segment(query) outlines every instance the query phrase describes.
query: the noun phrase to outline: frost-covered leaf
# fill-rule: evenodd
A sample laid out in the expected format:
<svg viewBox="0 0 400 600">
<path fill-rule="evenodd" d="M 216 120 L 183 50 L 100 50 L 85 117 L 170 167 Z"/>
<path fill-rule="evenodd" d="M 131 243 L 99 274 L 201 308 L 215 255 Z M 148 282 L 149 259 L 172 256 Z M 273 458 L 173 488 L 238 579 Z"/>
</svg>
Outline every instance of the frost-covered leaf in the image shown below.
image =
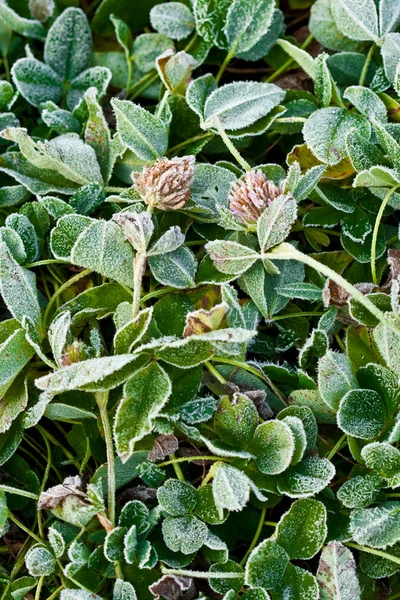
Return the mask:
<svg viewBox="0 0 400 600">
<path fill-rule="evenodd" d="M 238 469 L 224 463 L 218 463 L 215 468 L 212 486 L 213 498 L 220 517 L 221 519 L 224 513 L 224 509 L 231 511 L 241 511 L 247 503 L 250 497 L 250 489 L 261 499 L 265 499 L 252 482 L 245 474 Z"/>
<path fill-rule="evenodd" d="M 252 249 L 233 241 L 216 240 L 210 242 L 206 245 L 206 249 L 217 269 L 223 273 L 235 274 L 238 275 L 250 268 L 259 257 L 259 255 Z"/>
<path fill-rule="evenodd" d="M 246 563 L 245 578 L 246 584 L 252 586 L 259 586 L 267 590 L 276 588 L 282 581 L 286 569 L 289 563 L 289 556 L 285 550 L 276 541 L 266 539 L 253 549 Z"/>
<path fill-rule="evenodd" d="M 197 493 L 195 488 L 186 482 L 174 479 L 168 479 L 158 491 L 157 496 L 161 508 L 171 516 L 183 516 L 192 512 L 196 506 L 197 502 Z"/>
<path fill-rule="evenodd" d="M 23 155 L 32 165 L 42 170 L 55 170 L 68 180 L 78 184 L 84 185 L 93 181 L 101 182 L 102 180 L 99 166 L 93 149 L 80 140 L 77 134 L 72 133 L 63 135 L 53 139 L 49 142 L 35 142 L 27 133 L 25 129 L 10 127 L 1 132 L 2 137 L 13 141 L 18 144 Z"/>
<path fill-rule="evenodd" d="M 175 250 L 161 254 L 150 255 L 148 260 L 151 271 L 154 277 L 161 283 L 165 285 L 180 289 L 191 287 L 195 285 L 194 279 L 197 268 L 197 261 L 195 256 L 191 250 L 185 246 L 180 246 Z M 173 233 L 172 236 L 177 243 L 181 239 L 178 234 L 178 241 Z"/>
<path fill-rule="evenodd" d="M 279 492 L 293 498 L 303 498 L 313 496 L 325 488 L 330 482 L 335 474 L 335 469 L 332 463 L 326 459 L 322 459 L 315 455 L 310 455 L 296 465 L 289 468 L 279 481 L 278 486 Z"/>
<path fill-rule="evenodd" d="M 130 354 L 124 354 L 116 356 L 95 358 L 75 363 L 63 369 L 36 379 L 35 383 L 39 389 L 47 391 L 54 394 L 76 389 L 83 389 L 103 391 L 117 386 L 124 382 L 130 376 L 137 366 L 138 356 Z"/>
<path fill-rule="evenodd" d="M 57 226 L 52 230 L 51 239 L 53 254 L 59 258 L 66 258 L 74 264 L 97 271 L 103 275 L 133 288 L 133 261 L 134 255 L 131 245 L 125 241 L 123 233 L 118 225 L 112 221 L 106 221 L 75 217 L 75 215 L 66 215 L 59 220 Z M 70 249 L 66 246 L 66 237 L 69 241 Z"/>
<path fill-rule="evenodd" d="M 166 371 L 156 363 L 151 364 L 136 372 L 134 376 L 127 382 L 124 388 L 124 396 L 117 410 L 114 426 L 114 435 L 118 454 L 125 463 L 133 451 L 135 442 L 140 440 L 147 434 L 151 432 L 152 421 L 160 412 L 165 405 L 171 393 L 171 383 Z"/>
<path fill-rule="evenodd" d="M 317 578 L 320 591 L 320 596 L 321 600 L 359 600 L 361 597 L 361 591 L 356 571 L 356 564 L 353 556 L 350 550 L 337 541 L 331 541 L 324 549 L 321 555 L 317 574 Z"/>
<path fill-rule="evenodd" d="M 368 467 L 372 469 L 378 475 L 384 478 L 391 487 L 397 487 L 400 483 L 400 452 L 397 448 L 386 442 L 375 442 L 365 446 L 361 451 L 361 455 Z"/>
<path fill-rule="evenodd" d="M 255 0 L 251 2 L 244 0 L 233 0 L 228 10 L 224 27 L 224 31 L 229 49 L 235 49 L 237 54 L 246 52 L 252 48 L 267 32 L 272 20 L 275 4 L 273 0 Z"/>
<path fill-rule="evenodd" d="M 395 501 L 389 501 L 372 508 L 365 508 L 352 511 L 350 518 L 350 529 L 353 539 L 359 544 L 383 549 L 396 543 L 400 538 L 400 503 Z"/>
<path fill-rule="evenodd" d="M 234 447 L 241 447 L 247 449 L 252 441 L 256 429 L 259 421 L 258 413 L 253 401 L 244 394 L 235 393 L 231 399 L 229 396 L 223 396 L 220 400 L 217 411 L 214 418 L 214 427 L 221 440 Z"/>
<path fill-rule="evenodd" d="M 383 122 L 387 122 L 387 110 L 383 102 L 376 93 L 369 89 L 362 86 L 352 86 L 345 89 L 344 97 L 352 103 L 362 115 L 368 118 L 372 115 Z"/>
<path fill-rule="evenodd" d="M 377 42 L 379 35 L 379 31 L 378 16 L 376 6 L 374 0 L 339 0 L 331 3 L 332 12 L 337 26 L 344 35 L 353 40 L 370 41 Z"/>
<path fill-rule="evenodd" d="M 292 459 L 294 451 L 294 437 L 290 428 L 284 421 L 273 420 L 259 425 L 255 433 L 251 447 L 251 451 L 255 456 L 255 461 L 258 468 L 261 472 L 270 475 L 275 475 L 283 472 L 288 468 Z"/>
<path fill-rule="evenodd" d="M 291 559 L 310 559 L 320 550 L 325 540 L 327 533 L 327 527 L 326 523 L 327 515 L 325 507 L 322 503 L 313 499 L 301 499 L 294 502 L 288 511 L 281 517 L 276 530 L 276 540 L 286 551 Z"/>
<path fill-rule="evenodd" d="M 21 323 L 25 316 L 29 316 L 34 324 L 39 328 L 41 323 L 41 313 L 36 286 L 36 280 L 34 275 L 29 271 L 22 268 L 11 255 L 8 248 L 3 241 L 0 245 L 0 292 L 3 300 L 13 316 Z"/>
<path fill-rule="evenodd" d="M 0 22 L 5 29 L 9 29 L 19 34 L 29 38 L 44 40 L 46 36 L 46 31 L 42 23 L 35 19 L 28 19 L 21 16 L 15 11 L 4 1 L 0 3 Z M 6 37 L 5 33 L 2 34 Z"/>
<path fill-rule="evenodd" d="M 370 439 L 375 437 L 380 434 L 386 422 L 388 416 L 386 406 L 384 400 L 378 393 L 373 390 L 363 389 L 353 389 L 346 393 L 340 402 L 338 413 L 338 426 L 347 434 L 357 438 L 366 439 Z"/>
<path fill-rule="evenodd" d="M 347 392 L 358 387 L 357 379 L 353 373 L 351 364 L 346 354 L 339 354 L 329 350 L 319 361 L 318 366 L 318 387 L 320 395 L 325 402 L 335 410 L 337 410 L 341 400 Z"/>
<path fill-rule="evenodd" d="M 341 108 L 333 107 L 318 110 L 313 113 L 306 122 L 303 129 L 303 133 L 305 141 L 312 152 L 320 161 L 329 165 L 336 165 L 347 156 L 346 145 L 346 135 L 354 128 L 358 129 L 359 134 L 369 139 L 371 131 L 370 124 L 365 118 L 361 116 Z"/>
<path fill-rule="evenodd" d="M 56 103 L 60 100 L 62 93 L 62 78 L 49 66 L 34 58 L 22 58 L 14 63 L 12 70 L 13 80 L 18 90 L 25 99 L 31 104 L 38 107 L 42 102 L 51 101 Z"/>
<path fill-rule="evenodd" d="M 316 76 L 316 67 L 314 59 L 305 51 L 287 40 L 279 40 L 279 46 L 283 48 L 301 67 L 310 77 L 314 80 Z"/>
<path fill-rule="evenodd" d="M 181 552 L 187 555 L 197 551 L 204 543 L 206 539 L 208 531 L 207 526 L 195 516 L 185 516 L 183 517 L 168 517 L 163 521 L 162 528 L 163 537 L 167 547 L 176 552 Z"/>
<path fill-rule="evenodd" d="M 112 104 L 117 120 L 117 130 L 122 142 L 140 158 L 148 161 L 152 161 L 164 155 L 168 144 L 168 136 L 167 129 L 163 121 L 150 113 L 141 107 L 128 101 L 124 100 L 113 99 Z"/>
<path fill-rule="evenodd" d="M 105 183 L 107 183 L 111 175 L 114 161 L 117 156 L 113 156 L 112 147 L 112 143 L 109 128 L 102 109 L 98 101 L 96 88 L 90 87 L 84 95 L 89 114 L 89 118 L 86 124 L 85 135 L 85 142 L 94 149 L 101 171 Z"/>
<path fill-rule="evenodd" d="M 272 203 L 262 214 L 257 223 L 257 232 L 260 245 L 262 252 L 264 252 L 285 240 L 289 233 L 290 229 L 296 218 L 297 212 L 297 204 L 295 199 L 290 195 L 279 195 Z"/>
<path fill-rule="evenodd" d="M 172 39 L 180 40 L 186 38 L 193 32 L 195 25 L 193 15 L 188 7 L 178 2 L 172 2 L 168 3 L 158 4 L 151 9 L 150 14 L 150 19 L 152 27 L 158 32 L 167 36 Z"/>
<path fill-rule="evenodd" d="M 92 47 L 92 39 L 89 24 L 86 15 L 81 9 L 77 8 L 69 7 L 54 21 L 47 35 L 44 51 L 44 58 L 46 63 L 64 80 L 70 81 L 77 76 L 89 66 L 89 60 Z"/>
<path fill-rule="evenodd" d="M 374 502 L 382 486 L 383 481 L 381 476 L 368 474 L 364 476 L 358 475 L 348 480 L 338 489 L 337 496 L 344 505 L 349 508 L 362 508 L 368 506 Z M 367 448 L 374 444 L 371 444 L 365 447 Z"/>
<path fill-rule="evenodd" d="M 124 581 L 120 579 L 116 579 L 113 592 L 113 600 L 137 600 L 137 596 L 134 588 L 132 584 L 127 581 Z"/>
<path fill-rule="evenodd" d="M 52 575 L 56 568 L 56 561 L 54 557 L 44 545 L 37 544 L 31 548 L 26 555 L 25 562 L 29 574 L 35 577 L 48 576 Z"/>
<path fill-rule="evenodd" d="M 235 82 L 224 86 L 212 92 L 206 100 L 204 107 L 205 128 L 213 128 L 217 120 L 225 130 L 237 130 L 251 125 L 266 115 L 274 108 L 283 101 L 285 94 L 281 89 L 273 84 L 253 82 Z"/>
</svg>

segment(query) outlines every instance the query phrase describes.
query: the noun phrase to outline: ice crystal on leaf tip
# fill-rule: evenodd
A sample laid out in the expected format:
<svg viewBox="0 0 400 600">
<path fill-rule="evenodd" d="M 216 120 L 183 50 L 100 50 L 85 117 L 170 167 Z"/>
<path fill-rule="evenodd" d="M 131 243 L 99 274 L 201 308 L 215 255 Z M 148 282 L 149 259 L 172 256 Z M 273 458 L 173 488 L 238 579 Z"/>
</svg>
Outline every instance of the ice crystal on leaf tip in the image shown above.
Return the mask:
<svg viewBox="0 0 400 600">
<path fill-rule="evenodd" d="M 194 175 L 195 156 L 186 156 L 171 159 L 163 158 L 159 160 L 153 165 L 149 167 L 145 167 L 141 173 L 134 173 L 132 176 L 135 188 L 147 205 L 163 210 L 175 210 L 183 208 L 190 198 L 191 192 L 191 188 Z"/>
<path fill-rule="evenodd" d="M 242 178 L 232 184 L 229 196 L 229 205 L 231 211 L 238 221 L 245 224 L 254 224 L 263 213 L 282 192 L 282 188 L 278 186 L 272 181 L 268 180 L 265 174 L 260 170 L 246 172 Z"/>
</svg>

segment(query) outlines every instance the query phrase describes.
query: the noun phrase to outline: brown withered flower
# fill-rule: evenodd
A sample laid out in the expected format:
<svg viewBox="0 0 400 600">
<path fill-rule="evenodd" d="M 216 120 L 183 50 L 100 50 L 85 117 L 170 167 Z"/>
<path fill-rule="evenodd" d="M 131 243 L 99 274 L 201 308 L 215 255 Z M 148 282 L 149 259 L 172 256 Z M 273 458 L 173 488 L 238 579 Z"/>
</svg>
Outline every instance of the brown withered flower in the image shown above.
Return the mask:
<svg viewBox="0 0 400 600">
<path fill-rule="evenodd" d="M 194 174 L 195 156 L 184 156 L 171 159 L 163 158 L 150 167 L 145 167 L 141 173 L 136 173 L 132 175 L 134 185 L 138 193 L 148 205 L 155 207 L 161 210 L 176 210 L 181 208 L 190 200 L 191 188 Z"/>
<path fill-rule="evenodd" d="M 281 188 L 276 186 L 274 182 L 269 180 L 261 170 L 250 171 L 245 174 L 243 178 L 235 182 L 231 188 L 229 198 L 230 209 L 237 220 L 244 224 L 256 223 L 258 219 L 275 198 L 282 194 Z"/>
</svg>

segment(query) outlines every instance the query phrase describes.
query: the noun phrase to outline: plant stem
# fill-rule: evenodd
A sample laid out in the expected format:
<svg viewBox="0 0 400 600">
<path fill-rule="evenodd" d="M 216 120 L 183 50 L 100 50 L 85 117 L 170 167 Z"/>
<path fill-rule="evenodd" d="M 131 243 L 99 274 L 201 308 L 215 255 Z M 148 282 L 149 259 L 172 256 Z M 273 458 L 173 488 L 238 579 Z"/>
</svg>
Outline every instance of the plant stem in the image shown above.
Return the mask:
<svg viewBox="0 0 400 600">
<path fill-rule="evenodd" d="M 206 133 L 200 134 L 191 138 L 180 143 L 168 150 L 167 154 L 170 155 L 175 153 L 186 147 L 191 144 L 204 139 L 211 139 L 216 135 L 212 132 L 208 132 Z"/>
<path fill-rule="evenodd" d="M 55 592 L 49 596 L 47 600 L 55 600 L 55 599 L 60 593 L 64 588 L 64 587 L 62 584 L 60 587 L 55 590 Z"/>
<path fill-rule="evenodd" d="M 170 464 L 172 464 L 176 475 L 179 480 L 182 481 L 186 481 L 179 463 L 174 454 L 173 454 L 169 456 L 171 460 Z"/>
<path fill-rule="evenodd" d="M 331 460 L 338 450 L 340 450 L 343 445 L 345 441 L 347 445 L 347 434 L 344 434 L 326 456 L 327 460 Z"/>
<path fill-rule="evenodd" d="M 383 214 L 387 204 L 390 199 L 392 195 L 399 186 L 399 184 L 395 184 L 387 193 L 383 200 L 378 212 L 375 223 L 374 227 L 372 240 L 371 247 L 371 271 L 374 285 L 378 285 L 378 282 L 376 270 L 376 248 L 379 228 Z"/>
<path fill-rule="evenodd" d="M 147 259 L 146 255 L 138 252 L 134 259 L 134 288 L 132 306 L 132 319 L 136 318 L 139 312 L 140 308 L 141 291 L 142 281 L 146 268 Z"/>
<path fill-rule="evenodd" d="M 43 327 L 46 328 L 48 318 L 51 310 L 57 298 L 69 287 L 92 272 L 92 269 L 85 269 L 85 270 L 75 275 L 62 285 L 52 297 L 46 307 L 43 317 Z"/>
<path fill-rule="evenodd" d="M 43 543 L 41 539 L 32 531 L 28 528 L 20 521 L 15 517 L 11 511 L 8 511 L 8 518 L 12 521 L 22 530 L 26 533 L 36 541 L 42 544 Z"/>
<path fill-rule="evenodd" d="M 395 556 L 383 551 L 374 548 L 366 547 L 354 543 L 348 542 L 344 542 L 344 546 L 345 545 L 349 547 L 384 558 L 393 562 L 400 565 L 400 557 Z"/>
<path fill-rule="evenodd" d="M 206 572 L 187 570 L 182 570 L 168 569 L 164 567 L 160 567 L 163 574 L 168 574 L 185 577 L 203 579 L 237 579 L 243 577 L 243 573 L 233 573 L 211 572 Z"/>
<path fill-rule="evenodd" d="M 229 458 L 216 456 L 210 455 L 212 456 L 206 455 L 200 455 L 196 456 L 192 456 L 182 457 L 177 458 L 175 457 L 171 460 L 156 464 L 159 467 L 163 467 L 168 466 L 175 463 L 180 463 L 187 462 L 204 460 L 205 461 L 220 461 L 230 463 L 231 459 Z"/>
<path fill-rule="evenodd" d="M 205 364 L 205 365 L 208 370 L 220 383 L 224 385 L 227 383 L 225 379 L 212 364 L 208 360 Z"/>
<path fill-rule="evenodd" d="M 131 86 L 132 72 L 132 62 L 131 57 L 126 54 L 127 73 L 126 92 L 127 97 Z"/>
<path fill-rule="evenodd" d="M 359 84 L 359 86 L 364 86 L 365 81 L 370 63 L 371 63 L 372 58 L 375 48 L 375 44 L 373 43 L 370 48 L 367 55 L 360 77 Z"/>
<path fill-rule="evenodd" d="M 156 70 L 153 70 L 147 73 L 139 80 L 132 86 L 128 92 L 128 98 L 132 100 L 138 96 L 145 90 L 153 83 L 157 80 L 158 74 Z"/>
<path fill-rule="evenodd" d="M 1 486 L 0 484 L 0 491 L 3 491 L 8 493 L 18 495 L 36 500 L 40 497 L 37 494 L 16 488 L 11 487 L 7 485 L 2 484 Z"/>
<path fill-rule="evenodd" d="M 216 76 L 216 80 L 218 84 L 219 83 L 226 68 L 235 55 L 239 40 L 238 41 L 231 49 L 226 56 Z"/>
<path fill-rule="evenodd" d="M 167 89 L 164 93 L 164 94 L 161 101 L 158 106 L 156 111 L 155 116 L 159 118 L 161 117 L 162 113 L 167 102 L 170 94 L 170 91 Z"/>
<path fill-rule="evenodd" d="M 389 327 L 397 332 L 398 330 L 392 322 L 386 318 L 385 314 L 376 307 L 372 302 L 340 275 L 324 264 L 319 262 L 311 257 L 304 254 L 296 249 L 288 243 L 283 243 L 271 252 L 264 254 L 262 258 L 281 260 L 296 260 L 309 266 L 332 280 L 344 289 L 351 296 L 362 305 L 374 316 L 381 322 L 385 323 Z"/>
<path fill-rule="evenodd" d="M 275 528 L 278 524 L 278 523 L 270 521 L 266 521 L 265 520 L 264 525 L 269 526 Z"/>
<path fill-rule="evenodd" d="M 255 547 L 261 534 L 262 529 L 264 525 L 267 508 L 268 507 L 264 507 L 261 512 L 259 523 L 253 539 L 245 555 L 240 563 L 241 567 L 242 566 L 246 563 L 248 557 L 251 553 Z"/>
<path fill-rule="evenodd" d="M 229 150 L 236 160 L 242 167 L 246 171 L 250 171 L 251 169 L 250 165 L 245 160 L 238 151 L 232 142 L 222 126 L 219 119 L 215 117 L 214 124 L 220 136 Z"/>
<path fill-rule="evenodd" d="M 115 470 L 114 451 L 112 435 L 108 416 L 107 407 L 109 392 L 95 392 L 96 402 L 99 409 L 100 418 L 102 423 L 106 446 L 107 462 L 108 494 L 108 517 L 114 527 L 115 525 Z"/>
<path fill-rule="evenodd" d="M 325 313 L 316 311 L 314 312 L 304 312 L 290 313 L 282 315 L 273 316 L 270 320 L 271 322 L 288 319 L 301 317 L 316 316 L 321 316 Z"/>
<path fill-rule="evenodd" d="M 45 576 L 41 576 L 38 581 L 36 589 L 35 598 L 35 600 L 39 600 L 42 588 L 44 581 Z"/>
<path fill-rule="evenodd" d="M 49 475 L 50 470 L 52 463 L 52 452 L 50 444 L 48 438 L 43 434 L 43 430 L 39 430 L 42 436 L 46 446 L 47 452 L 47 461 L 45 470 L 40 489 L 40 495 L 44 491 Z M 37 515 L 39 532 L 41 538 L 44 538 L 41 510 L 37 507 Z"/>
<path fill-rule="evenodd" d="M 24 268 L 31 268 L 48 265 L 55 264 L 71 264 L 64 260 L 58 259 L 44 259 L 46 260 L 35 261 L 37 262 L 29 263 L 24 265 Z"/>
</svg>

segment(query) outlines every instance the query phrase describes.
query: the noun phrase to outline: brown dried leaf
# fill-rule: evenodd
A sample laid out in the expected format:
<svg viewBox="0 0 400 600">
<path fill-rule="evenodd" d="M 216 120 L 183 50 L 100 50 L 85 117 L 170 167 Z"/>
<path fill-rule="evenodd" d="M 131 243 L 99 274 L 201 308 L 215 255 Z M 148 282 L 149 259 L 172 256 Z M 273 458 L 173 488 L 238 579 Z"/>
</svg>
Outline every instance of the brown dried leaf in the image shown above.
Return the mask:
<svg viewBox="0 0 400 600">
<path fill-rule="evenodd" d="M 179 577 L 172 575 L 164 575 L 163 577 L 149 587 L 151 593 L 155 596 L 156 600 L 178 600 L 184 598 L 188 600 L 194 597 L 193 595 L 188 595 L 192 588 L 195 594 L 196 590 L 193 583 L 193 580 L 189 578 Z"/>
<path fill-rule="evenodd" d="M 87 498 L 86 494 L 82 490 L 82 482 L 80 476 L 72 476 L 65 479 L 62 484 L 49 488 L 41 493 L 38 502 L 38 509 L 40 510 L 56 508 L 65 498 L 72 495 Z"/>
<path fill-rule="evenodd" d="M 228 307 L 226 303 L 222 303 L 215 306 L 208 311 L 201 309 L 188 313 L 186 319 L 186 325 L 183 333 L 184 337 L 206 333 L 216 330 L 219 328 L 228 310 Z"/>
<path fill-rule="evenodd" d="M 174 453 L 178 449 L 179 445 L 177 438 L 172 434 L 167 435 L 161 435 L 157 437 L 151 450 L 148 456 L 148 461 L 155 461 L 164 459 L 167 456 Z"/>
</svg>

